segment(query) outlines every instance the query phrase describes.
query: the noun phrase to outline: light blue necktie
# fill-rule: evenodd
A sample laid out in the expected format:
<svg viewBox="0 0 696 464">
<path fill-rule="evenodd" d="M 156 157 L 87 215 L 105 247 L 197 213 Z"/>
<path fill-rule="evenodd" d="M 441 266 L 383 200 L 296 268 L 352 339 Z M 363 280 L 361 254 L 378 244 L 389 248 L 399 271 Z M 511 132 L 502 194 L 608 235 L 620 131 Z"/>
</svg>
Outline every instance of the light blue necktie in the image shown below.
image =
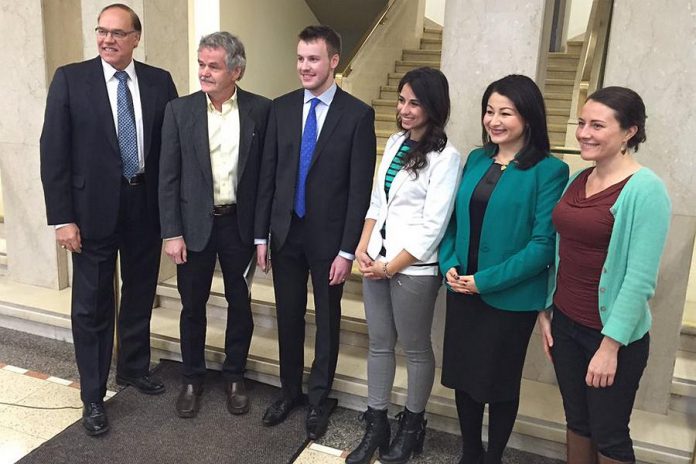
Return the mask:
<svg viewBox="0 0 696 464">
<path fill-rule="evenodd" d="M 119 80 L 117 91 L 117 118 L 118 122 L 117 133 L 122 160 L 122 171 L 125 178 L 130 179 L 137 174 L 139 167 L 137 140 L 134 111 L 132 98 L 127 83 L 129 76 L 125 71 L 118 71 L 113 75 Z"/>
<path fill-rule="evenodd" d="M 306 120 L 302 137 L 299 162 L 294 208 L 298 217 L 304 217 L 306 212 L 305 197 L 305 188 L 306 180 L 314 151 L 316 146 L 317 136 L 317 128 L 316 107 L 320 100 L 314 97 L 310 102 L 311 104 Z"/>
</svg>

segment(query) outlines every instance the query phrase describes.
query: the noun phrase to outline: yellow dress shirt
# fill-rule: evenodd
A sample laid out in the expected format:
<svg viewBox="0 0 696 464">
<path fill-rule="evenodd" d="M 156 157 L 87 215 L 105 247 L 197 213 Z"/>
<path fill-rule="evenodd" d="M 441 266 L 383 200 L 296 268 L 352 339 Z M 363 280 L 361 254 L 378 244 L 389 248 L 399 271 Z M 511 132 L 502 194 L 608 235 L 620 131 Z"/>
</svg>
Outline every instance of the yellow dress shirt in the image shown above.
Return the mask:
<svg viewBox="0 0 696 464">
<path fill-rule="evenodd" d="M 214 205 L 226 205 L 236 203 L 236 191 L 238 180 L 238 170 L 240 127 L 236 90 L 232 97 L 222 104 L 222 111 L 217 111 L 207 95 L 207 102 L 208 134 L 213 183 Z"/>
</svg>

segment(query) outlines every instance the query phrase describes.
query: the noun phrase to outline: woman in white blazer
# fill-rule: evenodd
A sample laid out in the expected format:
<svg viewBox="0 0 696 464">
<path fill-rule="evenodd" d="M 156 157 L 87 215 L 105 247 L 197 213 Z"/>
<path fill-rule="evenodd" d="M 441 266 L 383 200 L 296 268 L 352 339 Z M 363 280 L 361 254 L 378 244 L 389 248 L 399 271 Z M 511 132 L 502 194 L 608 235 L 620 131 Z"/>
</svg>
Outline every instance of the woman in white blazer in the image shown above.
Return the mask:
<svg viewBox="0 0 696 464">
<path fill-rule="evenodd" d="M 442 279 L 439 275 L 437 249 L 453 209 L 454 195 L 461 173 L 462 161 L 459 152 L 448 142 L 444 128 L 449 116 L 450 104 L 447 78 L 439 71 L 431 68 L 417 68 L 405 74 L 398 87 L 397 121 L 401 131 L 389 137 L 377 174 L 360 242 L 356 251 L 356 258 L 363 276 L 363 294 L 369 337 L 368 374 L 368 408 L 363 416 L 366 422 L 366 432 L 360 444 L 346 459 L 348 464 L 369 463 L 376 449 L 380 448 L 380 461 L 384 463 L 403 463 L 422 450 L 425 428 L 424 410 L 433 385 L 435 365 L 430 336 L 435 301 Z M 407 359 L 408 389 L 406 407 L 399 415 L 399 428 L 392 442 L 387 414 L 395 372 L 395 345 L 398 337 Z"/>
</svg>

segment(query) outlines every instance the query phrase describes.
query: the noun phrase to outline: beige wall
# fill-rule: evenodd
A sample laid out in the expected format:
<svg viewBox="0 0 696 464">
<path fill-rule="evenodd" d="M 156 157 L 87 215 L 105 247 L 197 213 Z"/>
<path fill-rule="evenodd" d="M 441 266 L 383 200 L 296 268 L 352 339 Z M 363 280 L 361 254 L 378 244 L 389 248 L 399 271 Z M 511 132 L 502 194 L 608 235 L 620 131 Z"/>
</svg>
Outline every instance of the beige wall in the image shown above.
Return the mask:
<svg viewBox="0 0 696 464">
<path fill-rule="evenodd" d="M 247 66 L 245 75 L 239 85 L 245 89 L 272 98 L 279 96 L 299 87 L 295 64 L 296 58 L 297 35 L 305 26 L 318 23 L 317 19 L 303 0 L 257 0 L 242 2 L 220 2 L 220 28 L 238 36 L 245 45 L 247 57 Z"/>
<path fill-rule="evenodd" d="M 570 0 L 567 9 L 569 15 L 567 28 L 564 32 L 565 39 L 571 39 L 585 32 L 586 31 L 593 0 Z"/>
<path fill-rule="evenodd" d="M 440 25 L 444 24 L 446 0 L 426 0 L 425 11 L 425 17 L 435 22 Z"/>
</svg>

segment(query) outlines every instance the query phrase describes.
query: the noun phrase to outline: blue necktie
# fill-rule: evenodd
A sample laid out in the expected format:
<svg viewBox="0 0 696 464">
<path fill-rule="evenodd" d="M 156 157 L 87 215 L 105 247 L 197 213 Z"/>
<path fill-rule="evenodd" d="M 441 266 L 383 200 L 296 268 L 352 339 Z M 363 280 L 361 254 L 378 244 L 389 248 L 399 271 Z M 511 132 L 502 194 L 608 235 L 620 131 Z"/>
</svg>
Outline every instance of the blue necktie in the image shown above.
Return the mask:
<svg viewBox="0 0 696 464">
<path fill-rule="evenodd" d="M 300 218 L 304 217 L 306 212 L 305 197 L 305 188 L 306 180 L 314 151 L 316 146 L 317 136 L 317 128 L 316 107 L 320 100 L 314 97 L 310 102 L 311 104 L 306 120 L 302 137 L 299 162 L 299 168 L 298 172 L 294 206 L 295 212 Z"/>
<path fill-rule="evenodd" d="M 139 164 L 137 142 L 137 134 L 136 130 L 133 103 L 127 83 L 129 76 L 125 71 L 118 71 L 113 75 L 119 80 L 117 91 L 117 118 L 118 122 L 117 133 L 122 160 L 122 171 L 125 178 L 130 179 L 135 176 L 139 169 Z"/>
</svg>

